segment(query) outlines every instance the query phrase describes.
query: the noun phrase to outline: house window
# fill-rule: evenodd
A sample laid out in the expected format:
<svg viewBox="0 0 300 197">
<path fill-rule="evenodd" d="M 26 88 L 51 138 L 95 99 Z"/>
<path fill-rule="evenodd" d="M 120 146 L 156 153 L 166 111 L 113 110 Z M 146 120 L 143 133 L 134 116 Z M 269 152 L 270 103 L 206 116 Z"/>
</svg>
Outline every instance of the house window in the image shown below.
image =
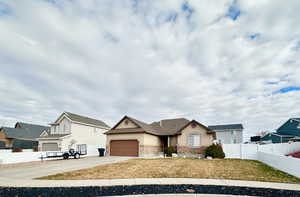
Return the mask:
<svg viewBox="0 0 300 197">
<path fill-rule="evenodd" d="M 56 133 L 56 126 L 54 124 L 53 129 L 53 133 Z"/>
<path fill-rule="evenodd" d="M 97 133 L 99 129 L 98 128 L 94 128 L 94 133 Z"/>
<path fill-rule="evenodd" d="M 128 125 L 129 121 L 127 119 L 124 121 L 125 125 Z"/>
<path fill-rule="evenodd" d="M 300 122 L 297 127 L 299 130 L 300 128 Z"/>
<path fill-rule="evenodd" d="M 187 143 L 189 147 L 199 147 L 200 145 L 200 135 L 198 134 L 191 134 L 188 136 Z"/>
</svg>

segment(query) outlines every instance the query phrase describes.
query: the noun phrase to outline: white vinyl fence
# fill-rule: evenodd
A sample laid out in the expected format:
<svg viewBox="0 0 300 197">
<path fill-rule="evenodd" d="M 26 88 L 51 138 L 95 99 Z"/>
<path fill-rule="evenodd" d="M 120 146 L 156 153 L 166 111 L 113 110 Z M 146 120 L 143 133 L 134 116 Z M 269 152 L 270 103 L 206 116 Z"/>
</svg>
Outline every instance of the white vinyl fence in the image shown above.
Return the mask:
<svg viewBox="0 0 300 197">
<path fill-rule="evenodd" d="M 46 154 L 46 152 L 0 152 L 0 164 L 8 164 L 24 162 L 40 161 L 41 159 L 39 158 L 43 155 L 44 157 Z"/>
<path fill-rule="evenodd" d="M 232 158 L 247 159 L 251 159 L 255 160 L 257 159 L 258 145 L 254 144 L 223 144 L 222 147 L 226 158 Z"/>
<path fill-rule="evenodd" d="M 32 152 L 32 150 L 23 149 L 23 152 L 11 152 L 11 150 L 1 150 L 0 153 L 0 164 L 8 164 L 25 162 L 40 161 L 42 160 L 39 158 L 43 155 L 44 158 L 46 156 L 46 152 Z M 95 156 L 99 155 L 98 150 L 98 145 L 87 145 L 87 155 L 85 156 Z M 55 159 L 61 159 L 59 158 L 51 158 L 52 160 Z"/>
<path fill-rule="evenodd" d="M 268 153 L 262 152 L 258 152 L 258 160 L 274 168 L 285 172 L 300 178 L 300 159 L 298 158 L 289 157 L 281 155 L 276 155 Z"/>
<path fill-rule="evenodd" d="M 299 151 L 300 151 L 300 142 L 294 142 L 290 143 L 286 143 L 268 144 L 263 145 L 253 144 L 224 144 L 222 145 L 224 153 L 226 158 L 233 158 L 248 159 L 252 159 L 257 160 L 258 158 L 258 152 L 262 152 L 269 153 L 277 155 L 285 155 Z"/>
<path fill-rule="evenodd" d="M 0 149 L 0 153 L 5 152 L 12 152 L 12 149 Z M 33 150 L 31 149 L 22 149 L 22 152 L 33 152 Z"/>
<path fill-rule="evenodd" d="M 222 145 L 224 153 L 226 158 L 233 158 L 246 159 L 257 160 L 262 162 L 277 169 L 293 175 L 300 178 L 300 158 L 294 158 L 286 156 L 285 155 L 296 152 L 300 151 L 300 142 L 291 142 L 293 143 L 288 143 L 268 144 L 264 145 L 252 144 L 224 144 Z"/>
</svg>

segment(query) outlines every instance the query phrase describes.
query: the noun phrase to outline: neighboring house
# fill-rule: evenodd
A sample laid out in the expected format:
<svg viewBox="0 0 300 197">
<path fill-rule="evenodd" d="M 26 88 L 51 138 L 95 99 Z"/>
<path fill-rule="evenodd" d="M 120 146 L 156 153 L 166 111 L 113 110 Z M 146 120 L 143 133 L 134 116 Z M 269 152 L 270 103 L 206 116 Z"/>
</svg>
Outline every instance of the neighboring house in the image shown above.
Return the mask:
<svg viewBox="0 0 300 197">
<path fill-rule="evenodd" d="M 243 143 L 243 125 L 241 124 L 228 124 L 224 125 L 214 125 L 208 126 L 209 129 L 216 132 L 216 139 L 218 143 L 223 144 L 232 144 Z"/>
<path fill-rule="evenodd" d="M 110 129 L 108 125 L 102 121 L 67 112 L 63 112 L 58 118 L 55 122 L 50 124 L 51 126 L 50 130 L 44 132 L 40 135 L 39 140 L 39 150 L 44 151 L 67 151 L 71 148 L 78 149 L 82 149 L 89 150 L 89 147 L 93 147 L 93 149 L 100 148 L 105 148 L 106 142 L 106 137 L 103 133 Z"/>
<path fill-rule="evenodd" d="M 0 142 L 0 149 L 2 149 L 6 147 L 5 144 L 5 142 L 1 141 Z"/>
<path fill-rule="evenodd" d="M 300 137 L 300 118 L 290 118 L 290 119 L 277 129 L 276 132 L 266 134 L 266 135 L 261 138 L 262 141 L 270 141 L 273 143 L 284 143 L 294 139 L 296 139 Z"/>
<path fill-rule="evenodd" d="M 4 127 L 0 128 L 0 141 L 5 143 L 4 144 L 5 148 L 17 148 L 15 147 L 26 149 L 30 149 L 38 146 L 38 139 L 42 133 L 50 128 L 50 127 L 33 124 L 25 123 L 21 122 L 17 122 L 14 128 L 6 127 Z"/>
<path fill-rule="evenodd" d="M 214 138 L 214 132 L 210 131 L 207 127 L 194 120 L 191 121 L 184 118 L 160 120 L 160 121 L 149 124 L 127 116 L 124 116 L 112 129 L 106 132 L 107 137 L 106 154 L 112 156 L 141 156 L 141 157 L 157 155 L 163 152 L 164 149 L 168 147 L 172 147 L 176 150 L 178 154 L 202 154 L 207 146 L 212 145 Z"/>
</svg>

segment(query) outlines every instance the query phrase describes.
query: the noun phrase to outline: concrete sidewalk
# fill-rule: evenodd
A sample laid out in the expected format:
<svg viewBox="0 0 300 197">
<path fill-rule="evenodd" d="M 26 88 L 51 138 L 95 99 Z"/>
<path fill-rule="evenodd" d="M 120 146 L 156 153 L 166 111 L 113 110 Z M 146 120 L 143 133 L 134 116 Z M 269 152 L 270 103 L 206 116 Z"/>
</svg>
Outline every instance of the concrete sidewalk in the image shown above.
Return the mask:
<svg viewBox="0 0 300 197">
<path fill-rule="evenodd" d="M 63 172 L 93 167 L 96 166 L 108 164 L 131 159 L 130 157 L 87 157 L 77 160 L 73 159 L 69 160 L 64 160 L 50 161 L 31 164 L 4 165 L 0 165 L 0 187 L 38 187 L 36 188 L 45 187 L 77 187 L 100 186 L 122 186 L 126 185 L 130 186 L 141 185 L 202 185 L 229 186 L 276 189 L 300 191 L 300 184 L 290 184 L 280 183 L 262 182 L 250 181 L 228 180 L 206 179 L 180 178 L 163 178 L 141 179 L 124 179 L 92 180 L 33 180 L 33 178 L 50 175 Z"/>
</svg>

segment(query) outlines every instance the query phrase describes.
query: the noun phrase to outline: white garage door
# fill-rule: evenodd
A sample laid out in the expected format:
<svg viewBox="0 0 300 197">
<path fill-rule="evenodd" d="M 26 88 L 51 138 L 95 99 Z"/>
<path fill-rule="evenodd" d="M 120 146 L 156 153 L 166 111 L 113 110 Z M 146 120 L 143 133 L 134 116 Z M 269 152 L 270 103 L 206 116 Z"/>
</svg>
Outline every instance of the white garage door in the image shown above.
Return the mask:
<svg viewBox="0 0 300 197">
<path fill-rule="evenodd" d="M 43 143 L 42 146 L 42 151 L 58 151 L 59 149 L 58 148 L 58 144 L 56 143 Z"/>
</svg>

